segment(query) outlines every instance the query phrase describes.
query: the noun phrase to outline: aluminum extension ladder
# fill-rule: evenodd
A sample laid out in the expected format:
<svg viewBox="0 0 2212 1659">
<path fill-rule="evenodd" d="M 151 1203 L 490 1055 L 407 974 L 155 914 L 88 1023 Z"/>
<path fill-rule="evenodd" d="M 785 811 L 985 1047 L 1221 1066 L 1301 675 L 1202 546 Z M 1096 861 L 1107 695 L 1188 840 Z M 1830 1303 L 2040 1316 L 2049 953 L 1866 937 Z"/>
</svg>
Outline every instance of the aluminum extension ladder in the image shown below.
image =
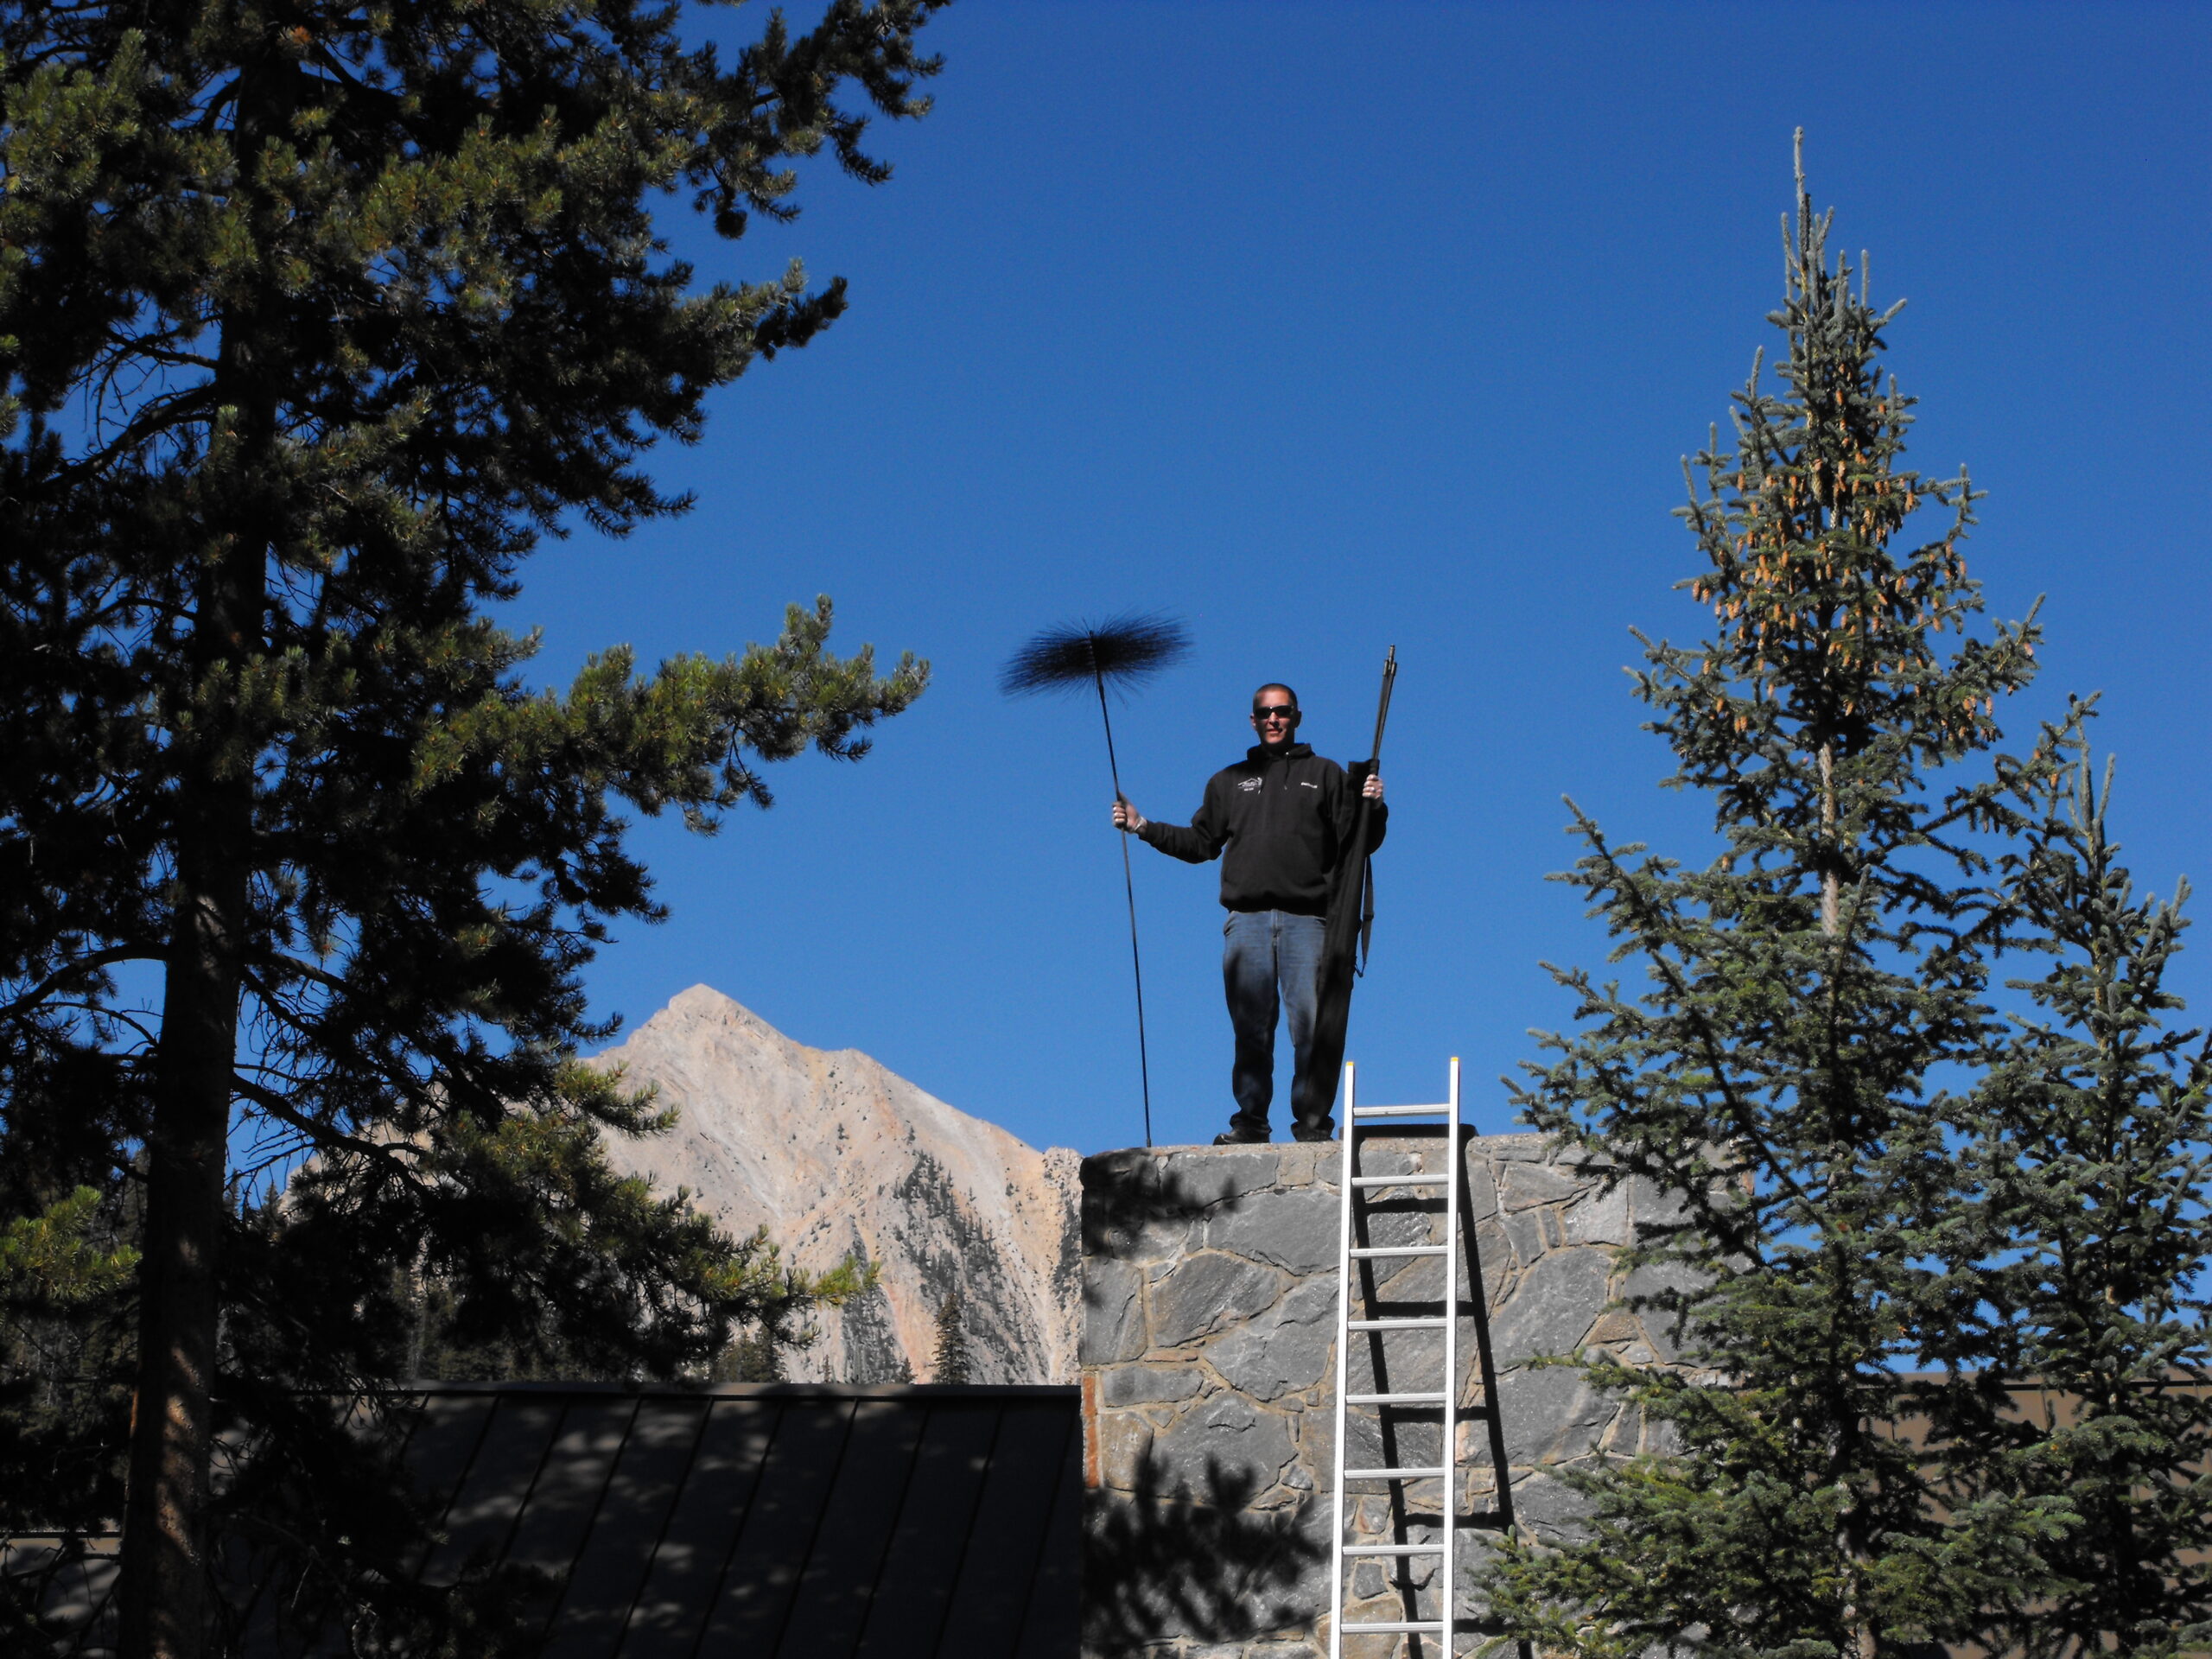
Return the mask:
<svg viewBox="0 0 2212 1659">
<path fill-rule="evenodd" d="M 1449 1063 L 1448 1098 L 1440 1104 L 1363 1106 L 1357 1103 L 1355 1066 L 1345 1064 L 1337 1346 L 1334 1516 L 1331 1596 L 1330 1659 L 1341 1659 L 1347 1634 L 1433 1636 L 1440 1659 L 1452 1659 L 1459 1611 L 1456 1606 L 1459 1481 L 1459 1310 L 1460 1297 L 1460 1065 L 1456 1056 Z M 1344 1623 L 1346 1562 L 1371 1558 L 1439 1557 L 1434 1583 L 1435 1617 Z M 1440 1462 L 1433 1465 L 1367 1468 L 1346 1466 L 1351 1407 L 1433 1409 L 1440 1421 Z M 1436 1538 L 1433 1542 L 1348 1543 L 1344 1536 L 1356 1509 L 1347 1484 L 1360 1481 L 1390 1483 L 1402 1500 L 1414 1481 L 1441 1482 Z M 1352 1318 L 1353 1286 L 1361 1263 L 1424 1257 L 1442 1259 L 1441 1313 L 1433 1315 Z M 1362 1194 L 1402 1188 L 1409 1196 L 1440 1186 L 1445 1198 L 1443 1243 L 1376 1246 L 1355 1243 L 1354 1206 Z M 1379 1121 L 1439 1119 L 1446 1151 L 1433 1173 L 1360 1173 L 1361 1132 Z M 1441 1371 L 1434 1388 L 1396 1389 L 1380 1358 L 1389 1332 L 1441 1332 Z M 1376 1332 L 1375 1393 L 1350 1394 L 1350 1338 L 1363 1332 Z"/>
</svg>

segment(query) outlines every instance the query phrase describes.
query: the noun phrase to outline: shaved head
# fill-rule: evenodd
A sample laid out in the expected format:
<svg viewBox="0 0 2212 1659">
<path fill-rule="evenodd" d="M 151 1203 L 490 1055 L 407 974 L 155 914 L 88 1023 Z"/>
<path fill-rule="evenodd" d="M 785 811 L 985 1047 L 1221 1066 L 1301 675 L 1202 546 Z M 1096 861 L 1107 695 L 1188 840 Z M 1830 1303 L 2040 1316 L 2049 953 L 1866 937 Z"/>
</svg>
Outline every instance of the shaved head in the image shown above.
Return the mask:
<svg viewBox="0 0 2212 1659">
<path fill-rule="evenodd" d="M 1255 708 L 1269 700 L 1267 694 L 1278 691 L 1294 709 L 1300 707 L 1297 695 L 1293 688 L 1282 683 L 1267 683 L 1255 690 L 1253 696 Z"/>
</svg>

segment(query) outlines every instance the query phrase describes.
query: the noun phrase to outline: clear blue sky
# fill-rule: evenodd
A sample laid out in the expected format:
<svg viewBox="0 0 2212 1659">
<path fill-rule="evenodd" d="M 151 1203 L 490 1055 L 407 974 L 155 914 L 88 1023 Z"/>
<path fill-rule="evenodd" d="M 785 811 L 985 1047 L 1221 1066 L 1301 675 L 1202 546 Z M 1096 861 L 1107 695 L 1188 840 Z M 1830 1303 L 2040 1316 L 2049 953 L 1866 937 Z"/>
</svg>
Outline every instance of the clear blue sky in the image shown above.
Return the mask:
<svg viewBox="0 0 2212 1659">
<path fill-rule="evenodd" d="M 944 1099 L 1038 1142 L 1098 1149 L 1139 1138 L 1138 1083 L 1121 878 L 1095 708 L 1001 699 L 997 668 L 1039 626 L 1137 607 L 1180 613 L 1198 651 L 1116 716 L 1125 785 L 1149 815 L 1187 817 L 1209 772 L 1242 752 L 1249 690 L 1272 677 L 1297 685 L 1323 753 L 1363 753 L 1384 646 L 1403 662 L 1384 768 L 1395 810 L 1371 973 L 1357 1001 L 1351 1050 L 1374 1097 L 1432 1098 L 1450 1053 L 1465 1058 L 1471 1118 L 1489 1133 L 1510 1127 L 1498 1075 L 1569 1010 L 1537 963 L 1603 954 L 1572 893 L 1541 879 L 1572 858 L 1560 796 L 1572 793 L 1616 835 L 1701 856 L 1706 806 L 1656 791 L 1668 759 L 1627 694 L 1628 629 L 1694 634 L 1679 470 L 1772 332 L 1794 125 L 1842 246 L 1871 249 L 1876 293 L 1911 302 L 1891 335 L 1894 370 L 1922 403 L 1913 461 L 1938 474 L 1965 462 L 1990 494 L 1967 556 L 1998 615 L 2046 597 L 2046 680 L 2009 713 L 2022 734 L 2073 690 L 2104 692 L 2101 741 L 2122 757 L 2116 819 L 2145 886 L 2207 873 L 2208 537 L 2212 10 L 2199 6 L 1075 4 L 963 0 L 926 32 L 948 60 L 927 121 L 874 132 L 898 176 L 872 191 L 816 168 L 800 219 L 727 249 L 672 225 L 703 273 L 759 277 L 793 254 L 852 283 L 847 318 L 721 395 L 705 443 L 658 457 L 663 479 L 698 491 L 696 512 L 617 545 L 582 535 L 536 559 L 511 620 L 543 627 L 543 677 L 565 680 L 589 650 L 626 640 L 647 659 L 772 637 L 786 601 L 834 595 L 840 640 L 930 658 L 933 688 L 855 768 L 811 759 L 774 771 L 779 804 L 701 842 L 667 824 L 640 831 L 674 918 L 625 931 L 588 977 L 600 1009 L 634 1022 L 703 980 L 810 1045 L 860 1047 Z M 1159 1138 L 1210 1138 L 1228 1111 L 1216 873 L 1136 849 Z M 2212 1014 L 2212 933 L 2184 982 Z"/>
</svg>

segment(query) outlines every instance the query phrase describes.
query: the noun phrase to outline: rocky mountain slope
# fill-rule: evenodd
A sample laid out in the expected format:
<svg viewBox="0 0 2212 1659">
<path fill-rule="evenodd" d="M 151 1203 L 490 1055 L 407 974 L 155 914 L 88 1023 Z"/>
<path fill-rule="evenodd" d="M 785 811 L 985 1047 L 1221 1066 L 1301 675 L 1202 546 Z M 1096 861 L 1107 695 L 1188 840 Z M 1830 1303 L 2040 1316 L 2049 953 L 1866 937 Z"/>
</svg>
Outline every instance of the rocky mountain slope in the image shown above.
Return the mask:
<svg viewBox="0 0 2212 1659">
<path fill-rule="evenodd" d="M 864 1298 L 817 1316 L 818 1339 L 787 1362 L 793 1380 L 892 1381 L 904 1359 L 917 1381 L 930 1381 L 937 1309 L 948 1289 L 960 1290 L 976 1382 L 1073 1382 L 1077 1294 L 1077 1154 L 1064 1148 L 1039 1152 L 1008 1133 L 938 1101 L 858 1051 L 818 1051 L 790 1039 L 731 999 L 702 984 L 685 991 L 594 1065 L 621 1065 L 631 1084 L 658 1084 L 659 1103 L 681 1113 L 667 1135 L 611 1146 L 618 1165 L 653 1177 L 663 1191 L 690 1187 L 699 1207 L 739 1236 L 763 1225 L 800 1268 L 823 1271 L 851 1252 L 880 1263 L 880 1284 Z"/>
</svg>

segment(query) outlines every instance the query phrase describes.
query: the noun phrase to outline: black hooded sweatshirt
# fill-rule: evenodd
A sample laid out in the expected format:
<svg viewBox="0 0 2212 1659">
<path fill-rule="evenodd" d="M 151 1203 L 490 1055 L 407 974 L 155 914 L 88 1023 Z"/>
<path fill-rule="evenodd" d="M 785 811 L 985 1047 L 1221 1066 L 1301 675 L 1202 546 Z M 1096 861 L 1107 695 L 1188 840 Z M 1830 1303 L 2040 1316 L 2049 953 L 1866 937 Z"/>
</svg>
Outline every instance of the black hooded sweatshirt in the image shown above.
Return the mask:
<svg viewBox="0 0 2212 1659">
<path fill-rule="evenodd" d="M 1227 850 L 1222 874 L 1220 902 L 1231 912 L 1275 910 L 1314 917 L 1326 913 L 1330 877 L 1341 843 L 1351 832 L 1357 806 L 1357 791 L 1344 769 L 1299 742 L 1272 754 L 1263 744 L 1251 748 L 1244 760 L 1221 770 L 1208 781 L 1200 807 L 1187 828 L 1148 819 L 1140 837 L 1158 849 L 1195 864 L 1207 861 Z M 1370 804 L 1370 847 L 1380 846 L 1387 827 L 1387 809 L 1379 802 Z"/>
</svg>

